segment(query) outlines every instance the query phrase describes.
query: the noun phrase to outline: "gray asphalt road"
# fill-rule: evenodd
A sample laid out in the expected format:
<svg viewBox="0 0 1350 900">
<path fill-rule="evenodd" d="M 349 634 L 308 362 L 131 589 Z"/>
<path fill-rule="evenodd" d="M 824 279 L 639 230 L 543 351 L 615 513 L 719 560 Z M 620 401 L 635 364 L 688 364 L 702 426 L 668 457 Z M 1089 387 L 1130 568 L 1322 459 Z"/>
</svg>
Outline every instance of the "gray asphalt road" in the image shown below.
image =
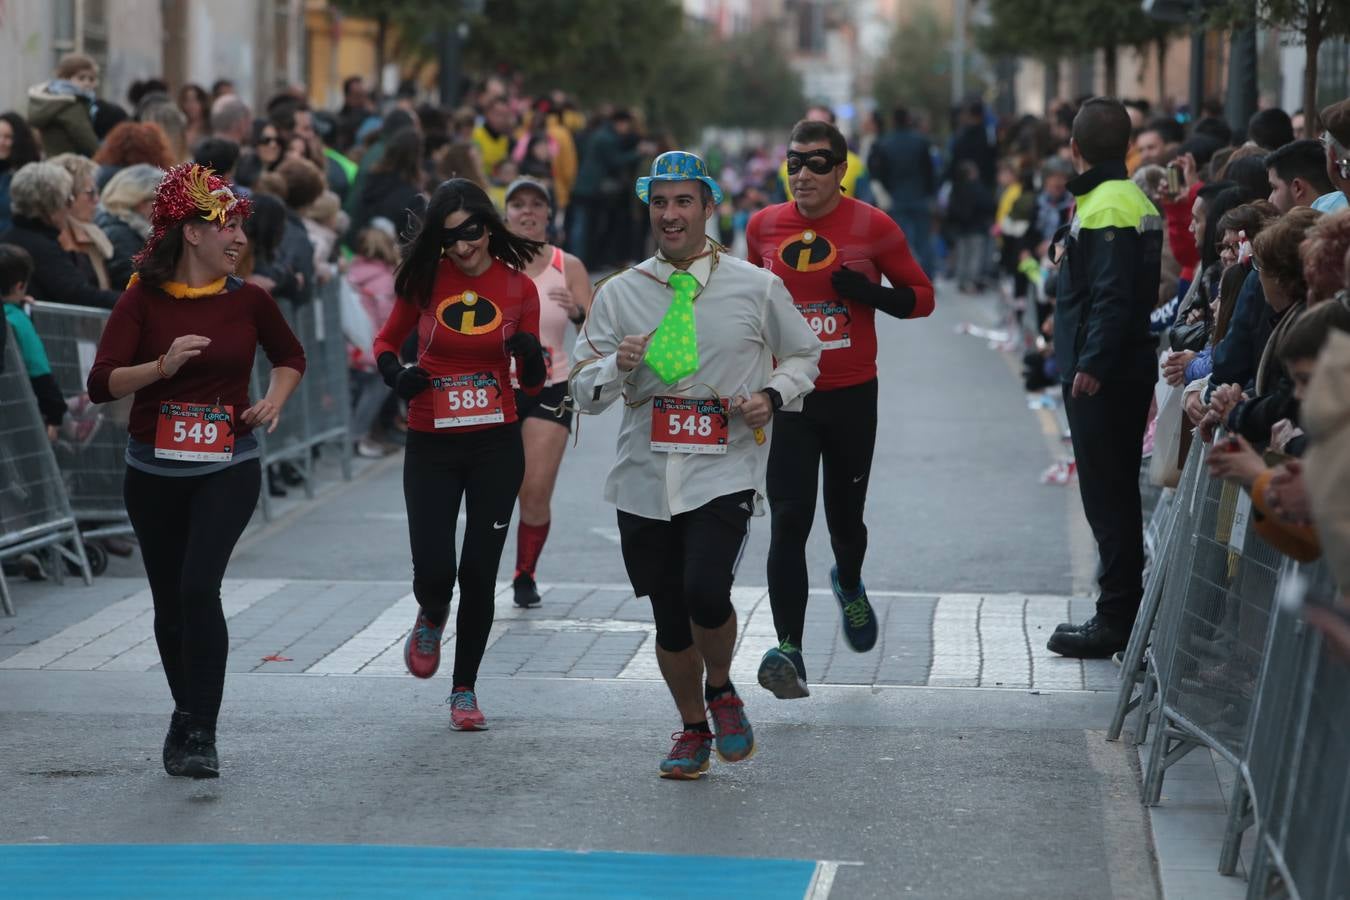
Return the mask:
<svg viewBox="0 0 1350 900">
<path fill-rule="evenodd" d="M 358 843 L 549 848 L 809 859 L 841 863 L 830 898 L 1140 898 L 1156 896 L 1148 840 L 1127 746 L 1106 744 L 1083 723 L 1104 721 L 1110 699 L 1102 695 L 825 687 L 807 704 L 753 703 L 761 749 L 753 759 L 733 766 L 715 763 L 711 776 L 695 784 L 656 779 L 655 737 L 670 724 L 664 687 L 657 683 L 576 682 L 482 679 L 479 691 L 497 697 L 491 732 L 458 735 L 445 729 L 440 686 L 399 679 L 248 676 L 234 679 L 220 743 L 227 772 L 218 782 L 194 783 L 164 777 L 156 755 L 166 714 L 156 673 L 0 673 L 0 779 L 7 787 L 0 842 L 143 842 Z M 720 896 L 717 886 L 689 873 L 699 896 Z"/>
</svg>

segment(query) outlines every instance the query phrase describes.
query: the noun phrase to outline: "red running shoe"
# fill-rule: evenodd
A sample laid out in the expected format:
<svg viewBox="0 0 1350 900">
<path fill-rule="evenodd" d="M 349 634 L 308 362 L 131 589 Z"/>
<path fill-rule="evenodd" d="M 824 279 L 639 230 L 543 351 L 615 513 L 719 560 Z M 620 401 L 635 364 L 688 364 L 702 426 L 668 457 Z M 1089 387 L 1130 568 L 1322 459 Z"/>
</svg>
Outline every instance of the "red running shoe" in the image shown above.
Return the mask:
<svg viewBox="0 0 1350 900">
<path fill-rule="evenodd" d="M 458 731 L 477 731 L 488 730 L 488 726 L 483 715 L 478 707 L 475 693 L 470 689 L 462 687 L 455 687 L 449 700 L 451 707 L 451 729 Z"/>
<path fill-rule="evenodd" d="M 423 612 L 419 610 L 414 626 L 407 638 L 404 652 L 405 664 L 409 672 L 416 677 L 429 680 L 439 668 L 442 638 L 444 627 L 433 627 Z"/>
</svg>

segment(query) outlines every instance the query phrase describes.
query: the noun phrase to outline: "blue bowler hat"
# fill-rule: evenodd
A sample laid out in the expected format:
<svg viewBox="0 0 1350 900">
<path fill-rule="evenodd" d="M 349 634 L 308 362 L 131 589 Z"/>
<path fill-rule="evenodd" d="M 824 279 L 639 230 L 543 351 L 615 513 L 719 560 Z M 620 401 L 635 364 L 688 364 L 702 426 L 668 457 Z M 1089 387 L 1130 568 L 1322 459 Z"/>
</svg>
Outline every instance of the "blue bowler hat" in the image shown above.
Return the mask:
<svg viewBox="0 0 1350 900">
<path fill-rule="evenodd" d="M 636 194 L 642 202 L 649 203 L 649 185 L 655 181 L 681 181 L 696 180 L 704 183 L 711 189 L 714 203 L 719 204 L 723 201 L 723 192 L 714 179 L 710 176 L 705 162 L 698 156 L 692 153 L 677 150 L 663 153 L 653 161 L 650 175 L 636 180 Z"/>
</svg>

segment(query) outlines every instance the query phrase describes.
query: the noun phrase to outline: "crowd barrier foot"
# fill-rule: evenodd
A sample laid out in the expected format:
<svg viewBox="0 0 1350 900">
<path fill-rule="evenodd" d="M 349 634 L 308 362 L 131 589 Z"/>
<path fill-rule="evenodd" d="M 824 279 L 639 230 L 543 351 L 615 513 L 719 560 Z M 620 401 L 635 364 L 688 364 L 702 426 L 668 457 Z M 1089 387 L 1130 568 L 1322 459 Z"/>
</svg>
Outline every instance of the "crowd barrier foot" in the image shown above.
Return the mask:
<svg viewBox="0 0 1350 900">
<path fill-rule="evenodd" d="M 1160 802 L 1163 782 L 1166 770 L 1202 745 L 1189 734 L 1170 725 L 1164 710 L 1156 729 L 1148 762 L 1148 768 L 1143 788 L 1143 802 L 1149 806 L 1157 806 Z"/>
</svg>

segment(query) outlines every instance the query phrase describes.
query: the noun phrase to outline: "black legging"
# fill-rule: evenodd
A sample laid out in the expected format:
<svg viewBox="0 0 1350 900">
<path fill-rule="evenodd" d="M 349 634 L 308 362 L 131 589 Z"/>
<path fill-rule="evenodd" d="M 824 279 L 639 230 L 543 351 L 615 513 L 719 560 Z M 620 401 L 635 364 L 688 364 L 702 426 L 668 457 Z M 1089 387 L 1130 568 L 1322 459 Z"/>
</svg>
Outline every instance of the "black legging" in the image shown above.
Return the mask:
<svg viewBox="0 0 1350 900">
<path fill-rule="evenodd" d="M 202 476 L 174 477 L 150 474 L 128 467 L 124 482 L 124 503 L 139 543 L 153 598 L 155 636 L 165 674 L 177 708 L 190 714 L 197 723 L 214 729 L 222 698 L 228 650 L 228 634 L 219 590 L 231 555 L 256 506 L 261 482 L 260 462 L 254 459 Z"/>
<path fill-rule="evenodd" d="M 495 580 L 506 536 L 524 473 L 524 455 L 519 422 L 462 434 L 409 431 L 404 464 L 404 486 L 414 573 L 413 592 L 426 615 L 437 626 L 446 621 L 456 577 L 460 588 L 453 681 L 455 687 L 473 688 L 494 619 Z M 466 504 L 466 525 L 462 552 L 458 564 L 455 549 L 457 520 L 462 498 Z"/>
<path fill-rule="evenodd" d="M 826 519 L 841 584 L 848 589 L 860 583 L 868 536 L 863 516 L 876 436 L 878 383 L 874 379 L 859 385 L 807 394 L 801 413 L 780 411 L 775 415 L 767 478 L 767 489 L 772 521 L 767 573 L 771 604 L 778 637 L 801 648 L 808 594 L 806 547 L 815 514 L 818 480 L 823 463 L 823 494 Z"/>
<path fill-rule="evenodd" d="M 658 646 L 669 652 L 682 652 L 694 644 L 691 623 L 709 631 L 723 626 L 735 614 L 730 595 L 735 572 L 748 532 L 748 523 L 753 511 L 754 492 L 749 490 L 719 497 L 694 510 L 673 516 L 669 521 L 650 519 L 619 510 L 617 514 L 624 563 L 636 596 L 648 596 L 652 605 Z"/>
</svg>

